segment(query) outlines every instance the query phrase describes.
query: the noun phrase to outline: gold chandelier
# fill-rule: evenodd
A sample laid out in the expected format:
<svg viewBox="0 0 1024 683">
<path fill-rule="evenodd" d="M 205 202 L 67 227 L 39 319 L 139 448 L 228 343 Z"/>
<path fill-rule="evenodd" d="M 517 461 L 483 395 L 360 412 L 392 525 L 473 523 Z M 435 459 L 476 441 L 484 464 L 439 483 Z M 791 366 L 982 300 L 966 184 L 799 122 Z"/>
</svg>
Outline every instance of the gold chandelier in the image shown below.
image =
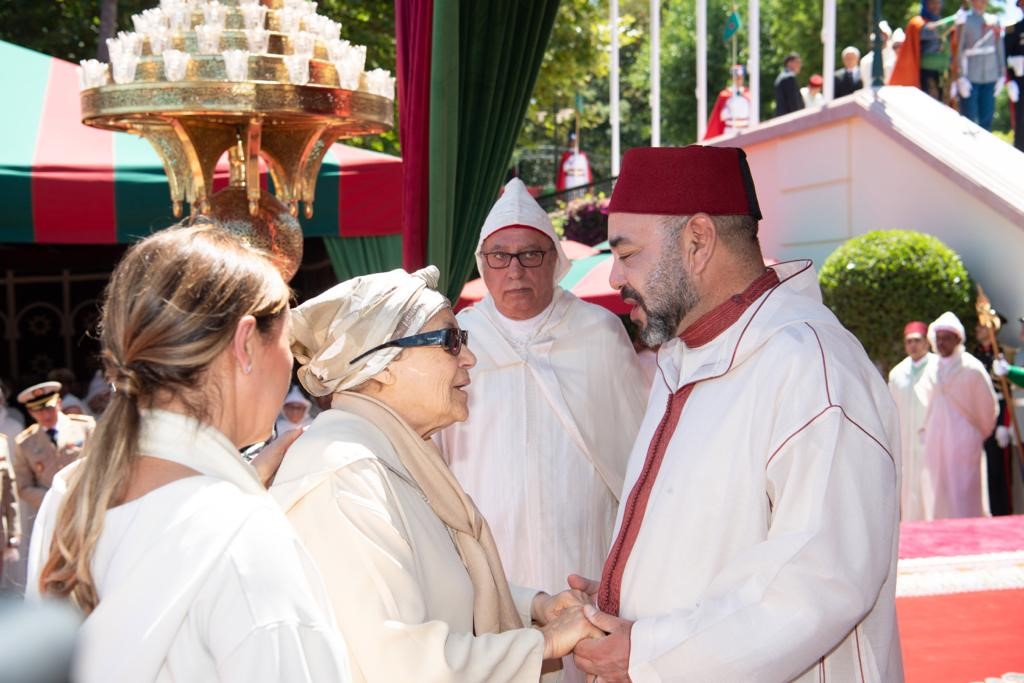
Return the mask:
<svg viewBox="0 0 1024 683">
<path fill-rule="evenodd" d="M 151 143 L 163 161 L 168 179 L 174 216 L 181 216 L 185 201 L 193 215 L 204 214 L 226 219 L 242 232 L 255 231 L 250 240 L 279 254 L 290 278 L 301 259 L 301 234 L 296 217 L 301 200 L 306 218 L 312 217 L 315 183 L 325 152 L 339 139 L 383 132 L 393 126 L 394 79 L 384 70 L 364 71 L 365 48 L 340 39 L 340 24 L 316 13 L 316 3 L 308 0 L 161 0 L 160 5 L 133 17 L 135 32 L 122 32 L 108 42 L 110 65 L 90 59 L 81 63 L 83 124 L 141 135 Z M 227 151 L 231 170 L 230 187 L 212 195 L 213 168 Z M 258 168 L 262 157 L 269 171 L 277 198 L 261 193 Z"/>
</svg>

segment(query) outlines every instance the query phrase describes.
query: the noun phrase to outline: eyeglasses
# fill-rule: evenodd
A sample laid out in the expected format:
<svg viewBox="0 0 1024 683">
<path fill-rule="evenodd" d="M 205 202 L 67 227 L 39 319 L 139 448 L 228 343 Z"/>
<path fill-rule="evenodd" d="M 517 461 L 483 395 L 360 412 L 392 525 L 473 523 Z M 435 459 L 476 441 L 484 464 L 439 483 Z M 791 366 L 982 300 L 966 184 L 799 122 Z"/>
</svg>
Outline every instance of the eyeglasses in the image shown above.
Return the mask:
<svg viewBox="0 0 1024 683">
<path fill-rule="evenodd" d="M 529 250 L 516 253 L 510 253 L 501 251 L 489 252 L 484 252 L 483 255 L 488 266 L 494 269 L 504 269 L 509 267 L 513 258 L 517 260 L 523 268 L 534 268 L 538 267 L 543 263 L 545 255 L 552 250 Z"/>
<path fill-rule="evenodd" d="M 448 328 L 444 329 L 428 332 L 393 340 L 377 346 L 361 354 L 349 362 L 350 366 L 369 355 L 383 349 L 391 347 L 407 348 L 425 346 L 440 346 L 452 356 L 458 356 L 468 341 L 468 331 L 455 328 Z"/>
</svg>

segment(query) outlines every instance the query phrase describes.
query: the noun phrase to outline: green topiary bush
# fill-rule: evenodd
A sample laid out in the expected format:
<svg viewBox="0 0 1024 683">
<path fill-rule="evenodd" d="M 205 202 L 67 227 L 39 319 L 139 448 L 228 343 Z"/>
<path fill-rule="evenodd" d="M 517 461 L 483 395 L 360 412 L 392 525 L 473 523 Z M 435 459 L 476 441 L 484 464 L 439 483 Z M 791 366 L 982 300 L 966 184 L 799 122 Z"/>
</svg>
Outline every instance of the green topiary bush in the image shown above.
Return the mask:
<svg viewBox="0 0 1024 683">
<path fill-rule="evenodd" d="M 862 343 L 870 357 L 886 372 L 905 356 L 902 339 L 902 328 L 908 321 L 919 320 L 930 323 L 945 311 L 952 311 L 960 318 L 971 342 L 976 318 L 974 309 L 975 287 L 959 256 L 934 236 L 902 230 L 874 231 L 847 241 L 833 252 L 823 264 L 819 276 L 824 302 Z"/>
</svg>

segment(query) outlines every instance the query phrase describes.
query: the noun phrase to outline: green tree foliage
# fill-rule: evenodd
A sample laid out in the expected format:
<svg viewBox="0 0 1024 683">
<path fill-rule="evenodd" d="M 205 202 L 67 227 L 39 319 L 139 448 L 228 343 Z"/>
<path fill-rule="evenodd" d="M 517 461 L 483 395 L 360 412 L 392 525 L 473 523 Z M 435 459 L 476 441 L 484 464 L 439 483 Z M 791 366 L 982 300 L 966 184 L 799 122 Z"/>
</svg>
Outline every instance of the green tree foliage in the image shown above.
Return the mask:
<svg viewBox="0 0 1024 683">
<path fill-rule="evenodd" d="M 933 236 L 906 230 L 872 231 L 848 241 L 835 250 L 824 262 L 819 276 L 824 302 L 860 341 L 870 357 L 880 364 L 886 372 L 905 355 L 900 332 L 906 323 L 913 320 L 932 321 L 947 310 L 954 312 L 968 330 L 972 330 L 977 317 L 974 312 L 975 287 L 962 261 L 955 252 Z"/>
<path fill-rule="evenodd" d="M 75 62 L 96 57 L 100 25 L 100 2 L 81 0 L 0 0 L 0 40 L 13 43 L 56 57 Z M 118 0 L 117 5 L 118 27 L 122 30 L 131 30 L 131 15 L 157 4 L 156 0 Z"/>
<path fill-rule="evenodd" d="M 390 0 L 319 0 L 317 12 L 341 23 L 342 27 L 341 34 L 344 39 L 367 47 L 366 69 L 382 68 L 391 71 L 394 77 L 396 68 L 394 3 Z M 401 154 L 398 136 L 398 113 L 396 96 L 395 125 L 392 130 L 380 135 L 345 140 L 346 144 L 396 155 Z"/>
<path fill-rule="evenodd" d="M 585 104 L 581 116 L 582 144 L 590 149 L 593 131 L 608 120 L 607 89 L 609 39 L 606 3 L 592 0 L 561 0 L 552 33 L 516 147 L 527 154 L 520 161 L 520 172 L 529 183 L 541 185 L 554 180 L 552 170 L 561 152 L 565 148 L 569 132 L 575 129 L 575 118 L 559 115 L 574 109 L 577 93 Z"/>
<path fill-rule="evenodd" d="M 0 39 L 73 62 L 96 57 L 100 33 L 100 2 L 96 0 L 0 0 Z M 367 69 L 382 68 L 395 71 L 394 8 L 392 0 L 319 0 L 318 12 L 342 23 L 342 36 L 354 43 L 367 45 Z M 131 15 L 158 5 L 158 0 L 116 0 L 117 30 L 133 30 Z M 396 128 L 382 135 L 350 140 L 349 144 L 393 154 L 399 154 L 397 126 L 398 115 L 395 111 Z"/>
<path fill-rule="evenodd" d="M 606 177 L 609 167 L 611 131 L 608 119 L 608 47 L 610 42 L 607 2 L 592 0 L 563 0 L 519 144 L 521 155 L 542 149 L 554 159 L 565 146 L 569 123 L 555 124 L 554 117 L 557 110 L 573 107 L 576 92 L 584 99 L 581 142 L 590 157 L 595 178 Z M 674 0 L 662 3 L 661 26 L 661 48 L 662 144 L 683 145 L 696 142 L 696 31 L 695 0 Z M 823 50 L 820 38 L 822 15 L 821 0 L 761 0 L 761 55 L 760 59 L 761 119 L 770 118 L 773 112 L 773 83 L 785 55 L 794 51 L 803 56 L 802 85 L 812 73 L 822 72 Z M 646 0 L 621 0 L 620 9 L 621 149 L 650 144 L 650 93 L 649 4 Z M 732 58 L 731 44 L 721 38 L 725 22 L 734 5 L 731 1 L 711 0 L 708 4 L 708 111 L 720 89 L 727 86 Z M 853 0 L 837 3 L 836 67 L 841 66 L 840 51 L 848 44 L 866 52 L 870 47 L 872 0 Z M 921 6 L 916 0 L 882 0 L 882 13 L 893 28 L 904 26 Z M 748 31 L 747 2 L 736 3 L 744 25 L 737 35 L 740 62 L 746 64 Z M 955 11 L 952 0 L 946 0 L 946 12 Z M 553 176 L 553 162 L 543 171 Z"/>
</svg>

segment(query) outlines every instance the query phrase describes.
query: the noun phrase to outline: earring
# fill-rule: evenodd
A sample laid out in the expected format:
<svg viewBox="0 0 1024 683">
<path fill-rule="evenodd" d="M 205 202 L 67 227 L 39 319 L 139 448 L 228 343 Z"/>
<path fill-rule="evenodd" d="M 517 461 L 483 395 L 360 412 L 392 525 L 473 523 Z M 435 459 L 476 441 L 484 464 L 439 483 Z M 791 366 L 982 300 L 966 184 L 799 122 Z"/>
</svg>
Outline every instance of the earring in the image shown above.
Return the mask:
<svg viewBox="0 0 1024 683">
<path fill-rule="evenodd" d="M 244 374 L 248 375 L 252 373 L 253 367 L 253 366 L 250 362 L 250 364 L 246 366 L 243 370 Z"/>
</svg>

